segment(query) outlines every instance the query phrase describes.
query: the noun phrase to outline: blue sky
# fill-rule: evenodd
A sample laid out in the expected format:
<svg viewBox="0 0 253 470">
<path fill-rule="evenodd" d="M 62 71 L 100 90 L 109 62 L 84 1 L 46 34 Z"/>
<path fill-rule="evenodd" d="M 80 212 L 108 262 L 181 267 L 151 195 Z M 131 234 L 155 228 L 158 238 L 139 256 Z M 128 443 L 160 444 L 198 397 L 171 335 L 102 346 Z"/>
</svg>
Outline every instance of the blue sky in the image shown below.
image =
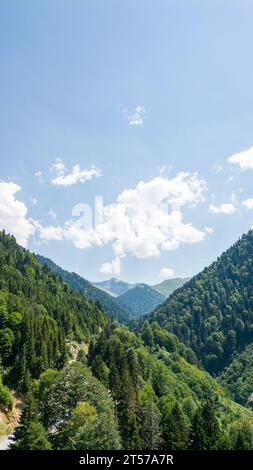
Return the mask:
<svg viewBox="0 0 253 470">
<path fill-rule="evenodd" d="M 92 280 L 101 280 L 115 275 L 125 280 L 155 283 L 169 276 L 188 276 L 196 273 L 212 261 L 253 225 L 253 149 L 253 69 L 252 54 L 253 32 L 253 2 L 244 0 L 198 0 L 36 0 L 0 0 L 0 149 L 1 163 L 0 186 L 0 227 L 15 234 L 21 244 L 52 259 L 66 269 L 73 270 Z M 110 221 L 129 226 L 123 235 L 108 226 L 108 220 L 98 229 L 94 228 L 88 233 L 72 212 L 76 204 L 88 204 L 94 209 L 95 196 L 101 196 Z M 163 199 L 168 190 L 170 230 L 166 240 L 164 227 L 159 231 L 157 220 L 161 216 L 157 203 Z M 141 217 L 147 208 L 156 220 L 147 240 L 147 227 Z M 131 210 L 137 206 L 138 217 L 123 214 L 125 209 Z"/>
</svg>

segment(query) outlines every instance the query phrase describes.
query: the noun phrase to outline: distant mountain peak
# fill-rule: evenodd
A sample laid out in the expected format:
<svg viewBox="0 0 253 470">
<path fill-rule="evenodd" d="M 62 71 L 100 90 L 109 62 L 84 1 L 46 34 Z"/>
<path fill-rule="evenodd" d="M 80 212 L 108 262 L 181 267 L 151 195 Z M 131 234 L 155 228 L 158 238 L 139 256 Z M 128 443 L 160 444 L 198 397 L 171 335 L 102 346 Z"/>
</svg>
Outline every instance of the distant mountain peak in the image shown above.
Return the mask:
<svg viewBox="0 0 253 470">
<path fill-rule="evenodd" d="M 117 297 L 125 293 L 134 287 L 135 287 L 135 284 L 131 284 L 120 280 L 120 279 L 113 277 L 111 279 L 103 281 L 93 283 L 94 286 L 106 292 L 115 297 Z"/>
</svg>

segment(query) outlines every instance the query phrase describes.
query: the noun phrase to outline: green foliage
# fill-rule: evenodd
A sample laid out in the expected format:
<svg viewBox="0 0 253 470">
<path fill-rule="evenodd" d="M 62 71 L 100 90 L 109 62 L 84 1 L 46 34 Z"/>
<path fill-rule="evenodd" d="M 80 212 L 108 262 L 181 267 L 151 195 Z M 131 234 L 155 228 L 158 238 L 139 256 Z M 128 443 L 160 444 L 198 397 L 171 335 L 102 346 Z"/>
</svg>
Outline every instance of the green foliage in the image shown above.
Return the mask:
<svg viewBox="0 0 253 470">
<path fill-rule="evenodd" d="M 219 449 L 223 448 L 252 449 L 252 412 L 232 401 L 220 383 L 199 367 L 199 360 L 213 372 L 218 370 L 217 357 L 221 360 L 220 368 L 231 358 L 238 345 L 243 348 L 250 339 L 250 298 L 242 296 L 250 293 L 251 287 L 247 279 L 250 264 L 240 272 L 236 246 L 230 253 L 228 266 L 223 262 L 211 268 L 176 292 L 164 307 L 153 314 L 150 321 L 143 321 L 137 333 L 109 321 L 102 312 L 98 301 L 91 303 L 80 293 L 76 292 L 49 270 L 47 266 L 42 267 L 33 255 L 17 246 L 13 238 L 0 233 L 0 351 L 2 362 L 0 388 L 0 407 L 11 407 L 11 394 L 3 383 L 18 388 L 24 396 L 24 407 L 19 425 L 15 431 L 13 449 L 61 450 L 66 449 L 80 450 L 132 449 Z M 250 371 L 251 351 L 246 350 L 245 355 L 238 356 L 234 379 L 239 381 L 239 374 L 247 365 Z M 226 298 L 227 294 L 240 298 L 234 309 Z M 226 371 L 220 381 L 228 384 L 232 373 Z M 251 381 L 244 380 L 245 389 L 241 393 L 245 396 Z M 242 264 L 247 263 L 239 249 Z M 233 267 L 238 262 L 237 270 Z"/>
<path fill-rule="evenodd" d="M 171 406 L 170 400 L 161 400 L 162 418 L 162 428 L 164 440 L 164 447 L 167 449 L 178 450 L 182 450 L 187 449 L 189 440 L 189 436 L 190 422 L 188 418 L 179 403 L 177 402 Z"/>
<path fill-rule="evenodd" d="M 13 449 L 43 449 L 39 445 L 54 449 L 71 449 L 75 450 L 88 449 L 119 449 L 121 445 L 114 410 L 113 402 L 104 386 L 95 379 L 85 365 L 77 361 L 60 371 L 48 370 L 41 375 L 40 379 L 30 384 L 29 391 L 26 395 L 26 401 L 19 427 L 15 430 Z M 34 438 L 31 434 L 32 427 L 35 431 Z"/>
<path fill-rule="evenodd" d="M 71 288 L 77 292 L 83 294 L 87 298 L 95 303 L 101 307 L 108 316 L 112 319 L 119 321 L 119 323 L 126 324 L 133 327 L 135 323 L 128 308 L 118 301 L 113 297 L 104 291 L 96 287 L 91 283 L 87 280 L 75 273 L 71 273 L 61 268 L 48 258 L 44 258 L 43 256 L 37 255 L 37 259 L 43 266 L 47 266 L 55 275 L 67 283 Z"/>
<path fill-rule="evenodd" d="M 12 396 L 9 390 L 6 386 L 3 385 L 2 380 L 0 375 L 0 411 L 4 409 L 11 409 L 13 404 L 13 401 Z"/>
<path fill-rule="evenodd" d="M 187 346 L 193 350 L 206 369 L 213 373 L 221 371 L 230 361 L 234 353 L 240 351 L 253 340 L 253 286 L 252 282 L 253 270 L 253 230 L 246 234 L 240 240 L 209 267 L 192 279 L 180 289 L 173 293 L 165 303 L 150 315 L 149 322 L 157 321 L 161 327 L 173 333 Z"/>
<path fill-rule="evenodd" d="M 116 303 L 120 302 L 122 304 L 130 308 L 132 313 L 137 317 L 149 313 L 159 305 L 164 302 L 166 297 L 154 289 L 144 284 L 138 284 L 138 285 L 116 298 Z"/>
<path fill-rule="evenodd" d="M 252 420 L 241 420 L 243 421 L 236 422 L 231 425 L 230 430 L 230 448 L 236 450 L 252 450 L 253 446 L 253 425 Z"/>
<path fill-rule="evenodd" d="M 114 325 L 108 325 L 90 350 L 89 362 L 95 375 L 101 379 L 101 364 L 106 365 L 106 378 L 109 382 L 109 388 L 115 401 L 122 441 L 125 449 L 170 448 L 176 449 L 189 448 L 189 432 L 200 404 L 213 397 L 217 403 L 213 424 L 217 423 L 228 432 L 230 424 L 236 420 L 252 418 L 252 413 L 230 401 L 223 389 L 208 373 L 189 363 L 176 352 L 168 352 L 163 348 L 145 347 L 140 337 L 125 328 Z M 216 430 L 214 425 L 210 432 L 215 434 Z M 206 409 L 202 413 L 204 418 L 207 413 Z M 220 448 L 223 445 L 220 440 Z M 205 431 L 207 436 L 209 431 Z"/>
<path fill-rule="evenodd" d="M 142 449 L 147 450 L 153 450 L 160 449 L 162 443 L 161 422 L 161 414 L 157 405 L 156 404 L 154 399 L 151 393 L 147 398 L 142 405 L 141 414 L 141 429 Z"/>
<path fill-rule="evenodd" d="M 16 449 L 25 450 L 51 450 L 52 447 L 48 439 L 47 433 L 43 426 L 39 423 L 35 421 L 31 421 L 27 427 L 24 437 L 20 440 Z"/>
<path fill-rule="evenodd" d="M 99 307 L 72 290 L 45 267 L 41 266 L 33 255 L 16 244 L 14 237 L 9 236 L 0 231 L 0 356 L 4 368 L 8 370 L 7 383 L 23 392 L 27 390 L 27 380 L 31 377 L 38 378 L 42 372 L 49 368 L 62 368 L 66 362 L 67 356 L 66 339 L 74 339 L 88 343 L 92 335 L 96 334 L 100 328 L 107 323 L 107 319 Z"/>
<path fill-rule="evenodd" d="M 221 374 L 219 378 L 222 385 L 228 389 L 232 397 L 239 403 L 243 405 L 248 405 L 252 407 L 253 403 L 253 398 L 252 394 L 253 390 L 253 345 L 250 345 L 242 352 L 236 355 L 235 357 L 229 365 Z"/>
<path fill-rule="evenodd" d="M 190 440 L 190 447 L 195 450 L 216 450 L 220 448 L 220 444 L 222 437 L 220 426 L 218 420 L 216 416 L 214 407 L 212 403 L 208 401 L 199 409 L 198 409 L 194 418 L 192 428 Z"/>
</svg>

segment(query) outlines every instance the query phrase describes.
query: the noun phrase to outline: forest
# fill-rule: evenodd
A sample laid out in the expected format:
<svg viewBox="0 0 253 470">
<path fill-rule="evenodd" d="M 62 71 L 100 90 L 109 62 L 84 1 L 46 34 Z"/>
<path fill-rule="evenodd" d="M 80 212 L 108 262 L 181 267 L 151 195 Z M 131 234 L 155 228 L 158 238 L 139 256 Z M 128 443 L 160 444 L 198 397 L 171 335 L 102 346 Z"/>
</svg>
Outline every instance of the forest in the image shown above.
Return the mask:
<svg viewBox="0 0 253 470">
<path fill-rule="evenodd" d="M 105 313 L 98 299 L 89 300 L 80 288 L 72 289 L 67 280 L 52 272 L 48 264 L 41 265 L 35 255 L 17 245 L 14 237 L 0 232 L 0 412 L 7 413 L 13 406 L 13 390 L 22 398 L 23 406 L 20 421 L 14 432 L 11 450 L 40 450 L 87 449 L 102 450 L 125 449 L 154 450 L 158 449 L 177 450 L 185 449 L 204 450 L 235 449 L 242 450 L 253 449 L 253 417 L 250 398 L 252 391 L 251 343 L 253 335 L 252 307 L 253 297 L 252 275 L 253 269 L 253 231 L 246 235 L 209 267 L 170 296 L 162 306 L 129 328 Z"/>
</svg>

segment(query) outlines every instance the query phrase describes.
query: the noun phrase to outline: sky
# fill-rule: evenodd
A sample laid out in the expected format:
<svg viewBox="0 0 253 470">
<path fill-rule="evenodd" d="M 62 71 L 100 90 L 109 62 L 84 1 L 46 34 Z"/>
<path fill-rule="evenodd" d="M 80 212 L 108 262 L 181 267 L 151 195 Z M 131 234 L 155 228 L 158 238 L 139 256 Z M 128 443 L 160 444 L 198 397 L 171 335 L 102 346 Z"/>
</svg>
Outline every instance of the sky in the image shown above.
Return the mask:
<svg viewBox="0 0 253 470">
<path fill-rule="evenodd" d="M 21 246 L 50 258 L 62 267 L 94 281 L 115 277 L 131 282 L 157 283 L 167 278 L 191 276 L 199 272 L 253 226 L 253 66 L 252 55 L 253 33 L 253 1 L 243 0 L 53 0 L 0 0 L 0 228 L 14 234 Z"/>
</svg>

